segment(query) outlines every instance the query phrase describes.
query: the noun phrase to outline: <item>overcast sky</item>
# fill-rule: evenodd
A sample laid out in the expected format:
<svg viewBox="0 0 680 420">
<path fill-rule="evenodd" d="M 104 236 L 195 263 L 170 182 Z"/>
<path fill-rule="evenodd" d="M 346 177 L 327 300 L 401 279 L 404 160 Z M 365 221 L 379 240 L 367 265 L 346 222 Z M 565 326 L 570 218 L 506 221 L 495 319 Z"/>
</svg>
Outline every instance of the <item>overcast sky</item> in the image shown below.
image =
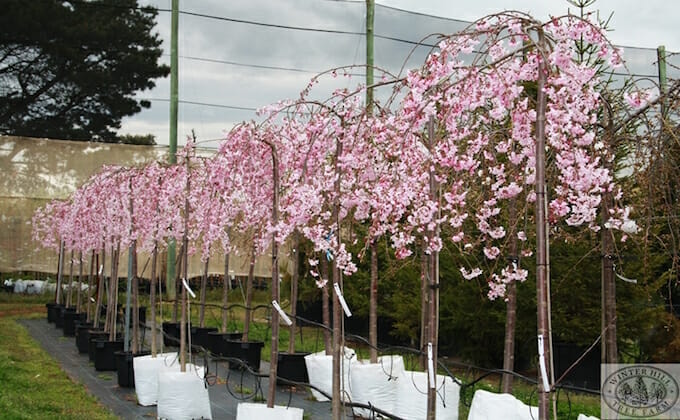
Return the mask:
<svg viewBox="0 0 680 420">
<path fill-rule="evenodd" d="M 365 59 L 364 37 L 357 34 L 365 31 L 365 1 L 308 0 L 181 0 L 179 28 L 179 145 L 184 144 L 186 135 L 195 130 L 198 140 L 218 139 L 237 122 L 256 118 L 253 109 L 284 99 L 297 97 L 314 74 L 331 68 L 363 63 Z M 479 0 L 465 1 L 443 0 L 377 0 L 375 24 L 375 64 L 393 73 L 420 65 L 431 47 L 414 48 L 414 43 L 433 33 L 453 33 L 480 17 L 505 10 L 520 10 L 542 20 L 576 9 L 564 0 Z M 606 19 L 612 14 L 609 38 L 614 44 L 623 46 L 630 71 L 639 75 L 654 77 L 656 57 L 654 49 L 663 43 L 670 52 L 680 52 L 680 32 L 677 28 L 680 2 L 665 0 L 598 0 L 589 9 Z M 124 120 L 120 134 L 155 134 L 158 144 L 167 144 L 169 133 L 169 78 L 157 80 L 156 89 L 138 93 L 139 98 L 152 99 L 152 108 Z M 169 63 L 170 15 L 171 0 L 140 0 L 140 4 L 151 4 L 159 8 L 157 32 L 164 41 L 162 62 Z M 322 98 L 335 87 L 351 87 L 363 81 L 363 70 L 356 69 L 352 78 L 327 79 L 319 85 L 315 94 Z M 330 33 L 325 30 L 351 33 Z M 675 56 L 670 62 L 680 62 Z M 302 30 L 289 27 L 313 29 Z"/>
</svg>

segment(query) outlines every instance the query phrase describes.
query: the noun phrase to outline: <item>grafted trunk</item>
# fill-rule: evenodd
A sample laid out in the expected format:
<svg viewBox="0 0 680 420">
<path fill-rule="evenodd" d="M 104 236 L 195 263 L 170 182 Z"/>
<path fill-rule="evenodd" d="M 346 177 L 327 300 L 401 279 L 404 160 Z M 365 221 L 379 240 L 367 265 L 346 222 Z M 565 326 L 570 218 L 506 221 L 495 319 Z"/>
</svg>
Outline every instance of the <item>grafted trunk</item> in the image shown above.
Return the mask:
<svg viewBox="0 0 680 420">
<path fill-rule="evenodd" d="M 372 363 L 377 363 L 378 355 L 377 345 L 378 345 L 377 311 L 378 301 L 378 254 L 377 243 L 375 240 L 371 245 L 371 266 L 370 270 L 371 274 L 370 283 L 369 319 L 369 329 L 370 361 Z"/>
<path fill-rule="evenodd" d="M 253 246 L 251 253 L 250 263 L 246 288 L 246 308 L 245 313 L 244 328 L 242 340 L 247 342 L 249 338 L 249 333 L 252 316 L 252 311 L 253 287 L 254 276 L 255 258 L 255 247 Z"/>
<path fill-rule="evenodd" d="M 327 356 L 332 354 L 332 345 L 331 322 L 328 285 L 329 277 L 328 262 L 325 255 L 320 256 L 320 275 L 324 284 L 321 291 L 322 295 L 322 320 L 324 327 L 323 333 L 324 335 L 324 343 Z"/>
<path fill-rule="evenodd" d="M 78 284 L 76 304 L 76 312 L 80 313 L 82 304 L 82 295 L 83 273 L 83 258 L 82 251 L 79 251 L 79 265 Z"/>
<path fill-rule="evenodd" d="M 228 305 L 228 293 L 230 286 L 229 265 L 230 253 L 225 253 L 224 274 L 224 280 L 222 301 L 221 320 L 221 332 L 226 334 L 228 326 L 228 319 L 227 315 L 228 313 L 227 309 Z"/>
<path fill-rule="evenodd" d="M 132 351 L 134 355 L 140 352 L 139 336 L 140 327 L 139 310 L 139 289 L 138 266 L 136 242 L 134 240 L 130 250 L 133 254 L 132 259 L 132 306 L 133 310 L 132 315 Z"/>
<path fill-rule="evenodd" d="M 514 280 L 507 285 L 506 302 L 506 314 L 503 365 L 503 370 L 508 371 L 514 371 L 515 334 L 517 317 L 517 285 Z M 516 229 L 510 229 L 509 236 L 509 257 L 511 265 L 519 265 L 517 236 Z M 509 374 L 503 374 L 502 379 L 502 393 L 511 393 L 513 384 L 513 376 Z M 512 199 L 509 204 L 508 218 L 510 223 L 514 223 L 517 217 L 516 200 Z"/>
<path fill-rule="evenodd" d="M 109 315 L 109 341 L 116 341 L 117 335 L 117 319 L 118 291 L 119 280 L 118 275 L 118 268 L 120 256 L 120 243 L 119 241 L 113 254 L 112 267 L 112 276 L 110 280 L 110 299 L 108 303 Z"/>
<path fill-rule="evenodd" d="M 548 283 L 548 267 L 546 217 L 545 146 L 546 94 L 544 89 L 546 78 L 546 62 L 540 61 L 538 72 L 537 101 L 536 134 L 536 200 L 535 204 L 536 222 L 536 236 L 537 250 L 536 255 L 537 289 L 537 334 L 539 338 L 539 344 L 544 354 L 545 372 L 539 370 L 538 387 L 539 420 L 547 420 L 549 416 L 549 391 L 544 390 L 543 381 L 550 381 L 549 362 L 550 358 L 549 345 Z M 539 31 L 539 47 L 544 47 L 546 43 L 544 33 Z"/>
<path fill-rule="evenodd" d="M 73 297 L 74 279 L 73 275 L 74 269 L 74 261 L 73 263 L 74 256 L 74 252 L 72 249 L 70 253 L 69 284 L 69 291 L 67 297 L 66 307 L 72 307 L 73 303 Z"/>
<path fill-rule="evenodd" d="M 292 268 L 291 284 L 290 309 L 291 319 L 292 323 L 289 328 L 289 337 L 288 353 L 293 354 L 295 351 L 296 329 L 297 325 L 296 319 L 299 275 L 299 237 L 296 231 L 293 233 Z"/>
<path fill-rule="evenodd" d="M 601 272 L 602 279 L 603 309 L 603 358 L 602 363 L 614 364 L 618 362 L 617 339 L 616 308 L 616 300 L 615 281 L 613 263 L 613 244 L 612 233 L 610 229 L 604 228 L 601 231 L 602 253 L 603 254 Z M 603 195 L 602 206 L 603 224 L 608 223 L 609 207 L 611 203 L 611 194 L 607 192 Z"/>
<path fill-rule="evenodd" d="M 150 312 L 151 336 L 151 351 L 152 357 L 156 357 L 157 353 L 157 337 L 156 330 L 157 332 L 156 305 L 156 284 L 158 252 L 157 242 L 154 242 L 154 247 L 152 253 L 150 287 L 150 301 L 149 306 Z"/>
<path fill-rule="evenodd" d="M 429 382 L 427 400 L 427 416 L 428 420 L 436 420 L 436 405 L 437 397 L 436 378 L 438 358 L 438 332 L 439 310 L 439 255 L 438 251 L 431 251 L 427 258 L 428 266 L 429 317 L 428 324 L 428 359 L 429 357 L 429 348 L 431 345 L 432 366 L 433 372 L 429 375 L 434 378 L 434 383 Z M 430 170 L 429 179 L 429 197 L 432 202 L 439 202 L 439 186 L 434 173 Z M 435 121 L 431 118 L 429 122 L 428 133 L 428 148 L 433 155 L 435 143 Z M 433 243 L 433 239 L 439 236 L 439 226 L 437 223 L 433 230 L 429 230 L 427 234 L 430 239 L 430 243 Z M 432 216 L 439 219 L 438 213 Z"/>
<path fill-rule="evenodd" d="M 88 280 L 88 285 L 86 297 L 87 302 L 86 305 L 86 311 L 87 315 L 86 322 L 92 322 L 91 306 L 93 282 L 95 266 L 95 252 L 93 249 L 90 260 L 90 268 Z"/>
<path fill-rule="evenodd" d="M 420 333 L 420 347 L 421 355 L 420 359 L 421 369 L 427 369 L 427 342 L 429 335 L 428 319 L 429 309 L 428 277 L 428 260 L 427 255 L 423 252 L 421 252 L 420 259 L 421 281 L 421 317 L 420 324 L 421 328 Z"/>
<path fill-rule="evenodd" d="M 209 262 L 209 258 L 207 258 L 204 264 L 204 268 L 203 275 L 201 278 L 200 293 L 199 321 L 199 327 L 205 327 L 205 316 L 206 294 Z"/>
<path fill-rule="evenodd" d="M 103 268 L 105 264 L 105 247 L 102 247 L 101 252 L 102 261 L 101 262 L 101 269 L 98 269 L 97 274 L 98 278 L 97 295 L 97 299 L 95 307 L 94 320 L 94 327 L 98 329 L 100 322 L 100 314 L 102 303 L 104 296 L 104 281 Z M 97 255 L 97 267 L 99 267 L 99 255 Z"/>
</svg>

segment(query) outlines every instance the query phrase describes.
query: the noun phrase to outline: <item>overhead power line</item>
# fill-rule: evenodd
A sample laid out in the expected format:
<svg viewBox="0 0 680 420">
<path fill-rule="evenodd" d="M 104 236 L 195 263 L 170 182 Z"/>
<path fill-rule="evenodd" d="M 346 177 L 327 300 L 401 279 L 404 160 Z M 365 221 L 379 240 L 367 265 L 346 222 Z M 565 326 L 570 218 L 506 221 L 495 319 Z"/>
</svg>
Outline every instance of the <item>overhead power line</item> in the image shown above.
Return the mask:
<svg viewBox="0 0 680 420">
<path fill-rule="evenodd" d="M 252 107 L 237 106 L 233 105 L 219 104 L 203 102 L 183 100 L 178 100 L 178 103 L 183 104 L 202 106 L 221 108 L 228 109 L 246 111 L 257 111 L 258 108 Z M 170 102 L 170 98 L 154 98 L 138 97 L 137 100 L 143 100 L 155 102 Z"/>
</svg>

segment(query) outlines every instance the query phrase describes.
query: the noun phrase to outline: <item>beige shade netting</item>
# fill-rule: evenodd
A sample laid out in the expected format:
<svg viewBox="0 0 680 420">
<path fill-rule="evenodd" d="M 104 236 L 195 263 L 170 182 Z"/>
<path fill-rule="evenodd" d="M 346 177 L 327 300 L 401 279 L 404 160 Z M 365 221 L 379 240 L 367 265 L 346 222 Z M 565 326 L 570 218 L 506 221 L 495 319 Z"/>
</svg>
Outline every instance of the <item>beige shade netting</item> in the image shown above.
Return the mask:
<svg viewBox="0 0 680 420">
<path fill-rule="evenodd" d="M 41 244 L 33 241 L 31 219 L 36 209 L 55 199 L 65 199 L 105 165 L 141 165 L 155 160 L 167 162 L 168 146 L 141 146 L 4 136 L 0 136 L 0 169 L 2 173 L 0 188 L 0 272 L 29 271 L 56 274 L 58 264 L 58 251 L 43 248 Z M 236 276 L 248 275 L 249 263 L 246 253 L 237 251 L 230 256 L 230 273 Z M 271 278 L 271 254 L 266 254 L 257 259 L 255 267 L 255 277 Z M 224 274 L 224 256 L 216 253 L 209 262 L 209 274 Z M 205 266 L 196 255 L 190 258 L 189 277 L 201 276 Z M 148 278 L 150 274 L 148 255 L 141 253 L 138 257 L 138 275 Z M 121 250 L 119 276 L 127 276 L 127 250 Z M 279 258 L 283 271 L 288 267 L 285 248 Z M 70 270 L 70 252 L 64 258 L 65 274 Z M 90 256 L 83 256 L 84 273 L 88 273 Z M 78 272 L 78 255 L 74 255 L 74 272 Z M 108 254 L 104 269 L 106 273 L 111 260 Z M 203 150 L 198 153 L 205 156 L 210 155 L 211 150 Z M 165 268 L 163 255 L 159 267 Z"/>
</svg>

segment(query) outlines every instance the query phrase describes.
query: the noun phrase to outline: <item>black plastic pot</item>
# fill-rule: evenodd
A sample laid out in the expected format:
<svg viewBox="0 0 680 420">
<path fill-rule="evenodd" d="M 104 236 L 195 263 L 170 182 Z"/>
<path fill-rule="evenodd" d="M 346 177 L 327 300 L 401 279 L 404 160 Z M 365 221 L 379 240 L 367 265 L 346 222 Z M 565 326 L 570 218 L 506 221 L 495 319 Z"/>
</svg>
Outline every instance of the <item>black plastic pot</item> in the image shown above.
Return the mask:
<svg viewBox="0 0 680 420">
<path fill-rule="evenodd" d="M 243 332 L 228 332 L 224 333 L 218 332 L 208 332 L 208 350 L 212 353 L 218 356 L 226 357 L 227 351 L 227 340 L 240 340 L 242 336 Z"/>
<path fill-rule="evenodd" d="M 294 382 L 309 383 L 308 375 L 304 357 L 310 354 L 309 352 L 291 353 L 283 352 L 278 354 L 277 384 L 288 384 L 283 378 Z"/>
<path fill-rule="evenodd" d="M 179 347 L 180 335 L 180 322 L 163 322 L 162 326 L 164 334 L 163 338 L 165 346 Z"/>
<path fill-rule="evenodd" d="M 121 387 L 130 388 L 134 388 L 134 367 L 133 361 L 134 357 L 147 355 L 151 353 L 147 351 L 134 354 L 129 351 L 116 351 L 114 354 L 118 379 L 118 385 Z"/>
<path fill-rule="evenodd" d="M 63 335 L 66 336 L 71 337 L 75 336 L 75 330 L 76 322 L 84 321 L 87 317 L 87 313 L 80 313 L 73 311 L 68 311 L 64 312 L 63 325 Z"/>
<path fill-rule="evenodd" d="M 261 341 L 249 341 L 245 342 L 238 340 L 227 340 L 225 357 L 229 357 L 239 359 L 242 363 L 236 362 L 229 362 L 229 368 L 233 370 L 239 370 L 244 368 L 243 364 L 244 362 L 250 369 L 259 372 L 261 357 L 261 351 L 265 343 Z"/>
<path fill-rule="evenodd" d="M 96 349 L 96 345 L 95 340 L 108 340 L 109 333 L 102 330 L 97 330 L 91 329 L 88 333 L 88 354 L 89 360 L 94 362 L 95 358 Z"/>
<path fill-rule="evenodd" d="M 55 320 L 55 324 L 56 328 L 62 329 L 64 324 L 64 318 L 66 313 L 69 312 L 74 312 L 74 314 L 76 310 L 75 307 L 68 307 L 60 306 L 58 311 L 57 312 L 57 316 Z"/>
<path fill-rule="evenodd" d="M 93 323 L 87 322 L 82 321 L 75 324 L 75 336 L 76 346 L 79 353 L 88 353 L 89 335 L 89 329 L 93 328 Z"/>
<path fill-rule="evenodd" d="M 47 310 L 47 319 L 49 323 L 56 323 L 56 320 L 63 305 L 52 302 L 46 304 Z"/>
<path fill-rule="evenodd" d="M 123 350 L 123 341 L 118 340 L 114 341 L 110 341 L 107 339 L 97 339 L 92 341 L 95 343 L 95 358 L 94 360 L 95 370 L 100 371 L 111 371 L 116 370 L 116 363 L 115 352 Z"/>
<path fill-rule="evenodd" d="M 217 327 L 197 327 L 191 326 L 191 338 L 192 350 L 197 351 L 201 348 L 209 349 L 209 338 L 208 334 L 212 332 L 217 332 Z"/>
</svg>

